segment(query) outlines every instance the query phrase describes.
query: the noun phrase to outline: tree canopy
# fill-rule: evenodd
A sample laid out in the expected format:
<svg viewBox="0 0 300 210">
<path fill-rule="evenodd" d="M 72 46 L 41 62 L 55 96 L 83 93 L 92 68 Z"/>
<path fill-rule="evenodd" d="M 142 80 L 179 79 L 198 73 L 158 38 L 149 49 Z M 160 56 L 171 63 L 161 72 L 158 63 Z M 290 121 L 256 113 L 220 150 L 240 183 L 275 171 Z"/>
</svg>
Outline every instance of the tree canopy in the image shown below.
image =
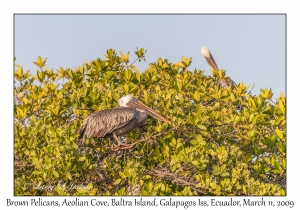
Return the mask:
<svg viewBox="0 0 300 210">
<path fill-rule="evenodd" d="M 134 64 L 138 61 L 145 61 L 145 50 L 141 48 L 136 50 L 133 62 L 129 62 L 129 53 L 117 53 L 112 49 L 107 50 L 104 59 L 98 58 L 73 69 L 62 67 L 56 70 L 46 67 L 46 59 L 39 56 L 33 63 L 39 68 L 35 76 L 17 64 L 13 75 L 17 82 L 14 87 L 14 195 L 233 195 L 286 195 L 286 99 L 283 93 L 276 100 L 272 101 L 272 90 L 262 88 L 260 95 L 252 95 L 243 83 L 238 83 L 235 88 L 230 87 L 226 88 L 218 87 L 217 82 L 227 76 L 225 70 L 212 71 L 212 76 L 204 75 L 204 70 L 187 70 L 193 59 L 182 56 L 181 62 L 169 63 L 167 59 L 158 58 L 156 62 L 150 63 L 148 68 L 141 73 Z M 98 139 L 90 138 L 80 141 L 78 131 L 85 118 L 93 112 L 118 107 L 117 101 L 125 94 L 131 94 L 172 121 L 170 125 L 148 117 L 144 125 L 145 130 L 138 128 L 122 137 L 127 140 L 127 146 L 117 146 L 109 139 Z"/>
</svg>

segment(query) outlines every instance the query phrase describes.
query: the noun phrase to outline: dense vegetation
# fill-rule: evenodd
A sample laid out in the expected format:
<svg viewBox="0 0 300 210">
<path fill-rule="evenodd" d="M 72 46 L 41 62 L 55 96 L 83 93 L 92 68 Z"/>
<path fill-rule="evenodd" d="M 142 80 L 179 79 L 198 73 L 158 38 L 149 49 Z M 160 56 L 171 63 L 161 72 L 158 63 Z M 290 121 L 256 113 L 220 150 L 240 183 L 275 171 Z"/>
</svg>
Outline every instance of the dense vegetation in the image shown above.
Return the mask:
<svg viewBox="0 0 300 210">
<path fill-rule="evenodd" d="M 271 90 L 265 89 L 257 96 L 249 94 L 248 86 L 240 83 L 234 88 L 221 88 L 216 85 L 218 80 L 225 77 L 225 70 L 212 71 L 212 76 L 205 76 L 203 70 L 187 70 L 192 58 L 182 57 L 182 61 L 173 64 L 159 57 L 156 62 L 149 63 L 149 68 L 142 73 L 132 64 L 145 59 L 145 52 L 142 47 L 135 52 L 137 58 L 133 63 L 129 62 L 129 53 L 117 55 L 113 49 L 107 50 L 104 59 L 99 58 L 88 63 L 86 62 L 76 69 L 62 68 L 55 70 L 45 67 L 46 61 L 39 56 L 34 63 L 39 67 L 36 75 L 30 74 L 29 70 L 25 72 L 20 65 L 16 65 L 14 95 L 14 195 L 286 195 L 286 100 L 283 94 L 273 102 Z M 79 140 L 77 132 L 86 116 L 96 111 L 116 107 L 118 99 L 125 94 L 132 94 L 144 103 L 172 121 L 170 125 L 148 117 L 144 126 L 146 130 L 137 128 L 125 136 L 128 145 L 124 147 L 117 146 L 110 139 L 86 139 L 85 142 Z"/>
</svg>

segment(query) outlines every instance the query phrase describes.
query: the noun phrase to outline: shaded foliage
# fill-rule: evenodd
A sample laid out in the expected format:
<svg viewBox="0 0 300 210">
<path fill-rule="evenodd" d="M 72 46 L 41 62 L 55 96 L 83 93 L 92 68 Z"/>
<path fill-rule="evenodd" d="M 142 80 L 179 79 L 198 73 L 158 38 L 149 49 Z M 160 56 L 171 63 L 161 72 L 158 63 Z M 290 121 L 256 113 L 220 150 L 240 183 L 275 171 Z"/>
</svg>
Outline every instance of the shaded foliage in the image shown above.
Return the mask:
<svg viewBox="0 0 300 210">
<path fill-rule="evenodd" d="M 16 64 L 15 77 L 19 84 L 14 86 L 14 181 L 15 195 L 286 195 L 286 100 L 283 94 L 274 102 L 271 101 L 272 91 L 264 88 L 258 96 L 248 95 L 246 86 L 242 83 L 238 84 L 235 89 L 218 87 L 217 81 L 226 77 L 223 70 L 214 71 L 212 76 L 206 76 L 202 70 L 187 71 L 192 59 L 183 57 L 181 61 L 173 64 L 160 58 L 155 62 L 149 64 L 149 68 L 142 73 L 129 61 L 129 53 L 117 55 L 114 50 L 108 49 L 104 59 L 97 59 L 73 69 L 62 67 L 56 70 L 45 67 L 46 61 L 39 56 L 35 63 L 39 68 L 36 75 L 23 71 L 22 67 Z M 171 125 L 157 121 L 149 117 L 144 126 L 146 130 L 138 129 L 124 136 L 129 146 L 125 147 L 118 147 L 109 139 L 86 139 L 85 142 L 79 141 L 77 132 L 85 118 L 93 112 L 116 107 L 118 99 L 125 94 L 131 94 L 172 121 Z M 136 60 L 145 61 L 145 52 L 143 48 L 136 50 Z"/>
</svg>

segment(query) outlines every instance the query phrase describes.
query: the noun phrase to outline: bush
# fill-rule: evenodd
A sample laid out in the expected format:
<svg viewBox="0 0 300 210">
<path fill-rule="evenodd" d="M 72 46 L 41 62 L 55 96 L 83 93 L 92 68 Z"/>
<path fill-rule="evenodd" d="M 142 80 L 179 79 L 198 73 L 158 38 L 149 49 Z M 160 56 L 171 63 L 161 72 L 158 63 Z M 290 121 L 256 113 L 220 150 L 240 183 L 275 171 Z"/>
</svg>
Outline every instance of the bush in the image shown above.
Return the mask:
<svg viewBox="0 0 300 210">
<path fill-rule="evenodd" d="M 14 73 L 17 84 L 14 88 L 14 181 L 15 195 L 261 195 L 286 195 L 286 100 L 283 94 L 273 103 L 271 90 L 263 89 L 257 97 L 247 93 L 248 88 L 241 82 L 234 89 L 217 87 L 217 81 L 225 77 L 225 70 L 212 71 L 212 76 L 206 76 L 202 70 L 187 71 L 192 59 L 182 57 L 182 61 L 173 64 L 160 58 L 141 74 L 134 65 L 129 63 L 129 53 L 117 55 L 114 50 L 108 49 L 104 59 L 98 58 L 75 69 L 61 68 L 55 71 L 44 66 L 47 61 L 39 56 L 35 64 L 39 67 L 36 76 L 24 71 L 21 66 L 16 64 L 17 68 Z M 131 94 L 172 121 L 170 125 L 148 117 L 144 125 L 146 132 L 138 128 L 123 137 L 130 146 L 126 148 L 118 147 L 108 139 L 88 139 L 84 142 L 78 139 L 78 131 L 84 119 L 93 112 L 116 107 L 118 99 L 125 94 Z M 136 50 L 137 61 L 145 60 L 145 52 L 143 48 Z"/>
</svg>

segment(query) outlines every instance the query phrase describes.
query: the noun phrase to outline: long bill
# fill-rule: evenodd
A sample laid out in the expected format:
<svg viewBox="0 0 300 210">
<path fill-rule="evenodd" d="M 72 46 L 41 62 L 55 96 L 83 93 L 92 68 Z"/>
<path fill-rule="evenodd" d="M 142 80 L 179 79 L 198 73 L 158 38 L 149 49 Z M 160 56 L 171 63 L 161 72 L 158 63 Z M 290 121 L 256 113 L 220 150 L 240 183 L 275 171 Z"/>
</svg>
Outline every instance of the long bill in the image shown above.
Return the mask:
<svg viewBox="0 0 300 210">
<path fill-rule="evenodd" d="M 210 58 L 206 58 L 205 56 L 207 62 L 210 66 L 212 68 L 215 70 L 218 70 L 218 68 L 212 56 Z"/>
<path fill-rule="evenodd" d="M 170 124 L 171 122 L 171 121 L 163 116 L 156 112 L 152 109 L 141 102 L 137 100 L 133 101 L 135 102 L 130 102 L 131 105 L 136 108 L 142 111 L 144 111 L 148 113 L 150 115 L 155 118 L 163 121 Z"/>
</svg>

